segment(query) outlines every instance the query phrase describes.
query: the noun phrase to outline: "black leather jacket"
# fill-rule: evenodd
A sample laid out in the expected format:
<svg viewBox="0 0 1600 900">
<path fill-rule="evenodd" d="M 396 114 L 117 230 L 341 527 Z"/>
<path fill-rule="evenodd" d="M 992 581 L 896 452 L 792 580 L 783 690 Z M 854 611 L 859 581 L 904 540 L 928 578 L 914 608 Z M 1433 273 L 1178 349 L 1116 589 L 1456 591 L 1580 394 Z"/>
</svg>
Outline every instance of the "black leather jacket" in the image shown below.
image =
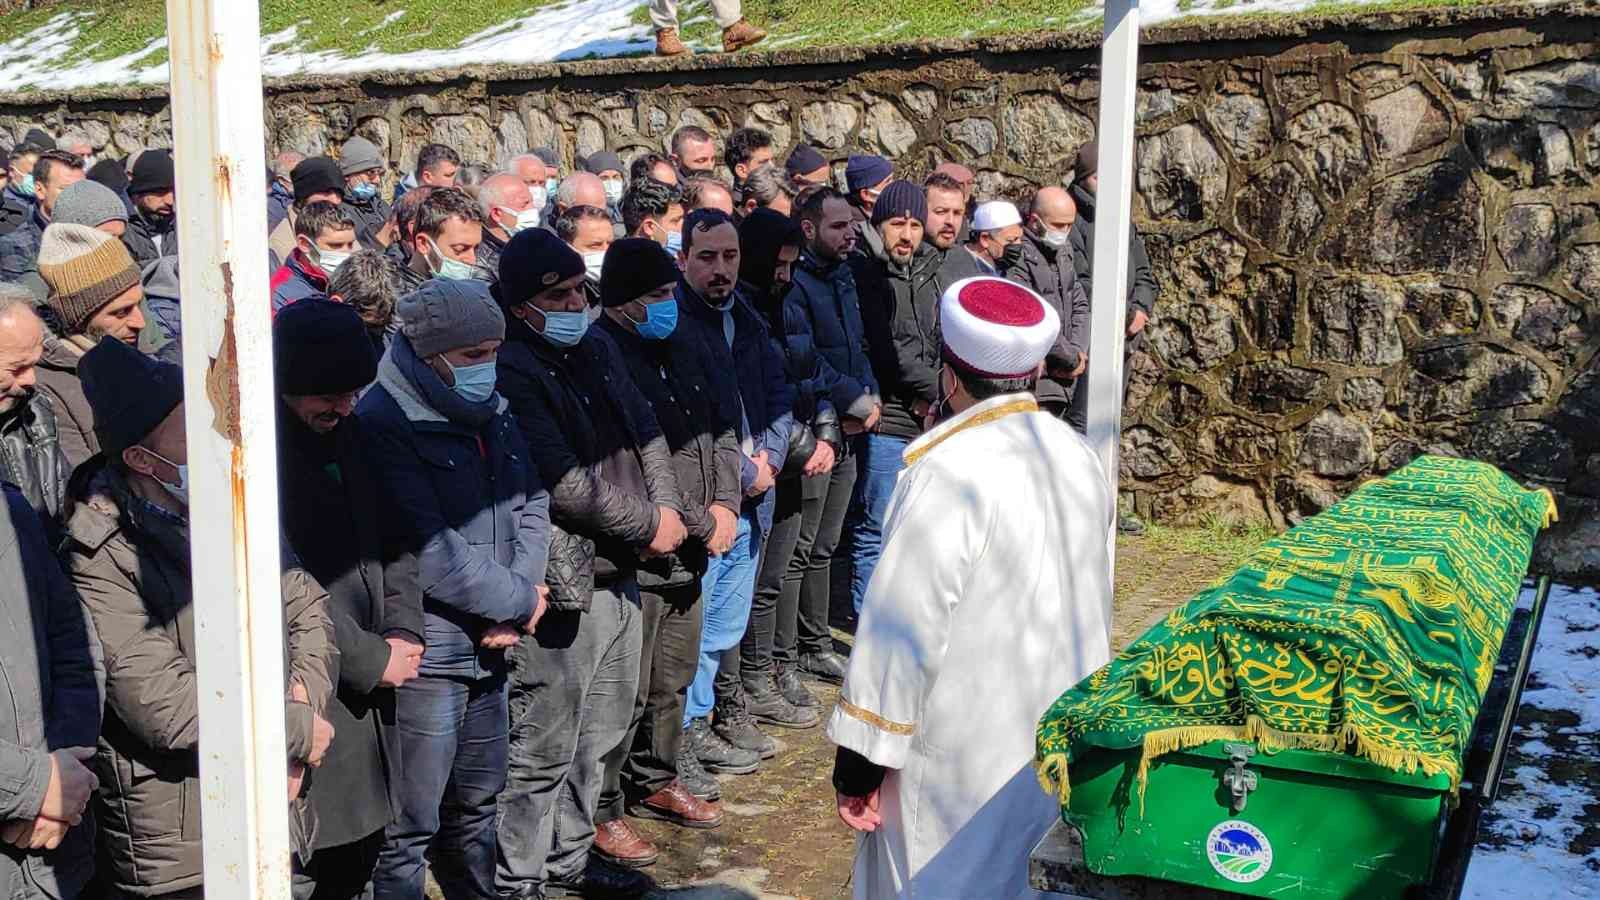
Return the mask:
<svg viewBox="0 0 1600 900">
<path fill-rule="evenodd" d="M 60 448 L 54 410 L 48 396 L 35 394 L 0 416 L 0 480 L 17 486 L 44 522 L 53 544 L 64 511 L 70 468 Z"/>
</svg>

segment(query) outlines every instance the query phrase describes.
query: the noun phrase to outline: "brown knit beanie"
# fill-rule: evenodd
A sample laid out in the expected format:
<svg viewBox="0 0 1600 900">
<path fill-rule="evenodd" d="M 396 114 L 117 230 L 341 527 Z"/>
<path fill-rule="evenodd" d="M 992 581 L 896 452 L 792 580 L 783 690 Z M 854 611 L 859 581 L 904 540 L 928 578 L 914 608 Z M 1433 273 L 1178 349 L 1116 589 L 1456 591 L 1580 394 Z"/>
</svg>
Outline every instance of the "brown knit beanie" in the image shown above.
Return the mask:
<svg viewBox="0 0 1600 900">
<path fill-rule="evenodd" d="M 140 272 L 121 241 L 98 229 L 77 224 L 58 223 L 47 226 L 43 234 L 37 263 L 39 275 L 50 288 L 47 304 L 56 312 L 68 334 L 80 334 L 93 315 L 121 294 L 140 284 Z"/>
</svg>

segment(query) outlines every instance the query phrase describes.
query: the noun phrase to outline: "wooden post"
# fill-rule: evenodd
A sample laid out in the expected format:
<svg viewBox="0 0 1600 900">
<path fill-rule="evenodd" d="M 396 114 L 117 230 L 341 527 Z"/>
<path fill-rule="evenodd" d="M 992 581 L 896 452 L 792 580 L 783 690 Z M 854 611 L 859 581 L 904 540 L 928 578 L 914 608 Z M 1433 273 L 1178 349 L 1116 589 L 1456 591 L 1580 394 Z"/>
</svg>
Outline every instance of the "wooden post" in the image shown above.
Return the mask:
<svg viewBox="0 0 1600 900">
<path fill-rule="evenodd" d="M 1096 217 L 1088 381 L 1087 433 L 1116 498 L 1120 447 L 1124 344 L 1129 276 L 1129 240 L 1133 170 L 1135 109 L 1138 67 L 1139 0 L 1106 0 L 1099 92 L 1098 131 L 1099 166 Z M 1115 527 L 1110 536 L 1113 577 L 1115 565 Z"/>
<path fill-rule="evenodd" d="M 280 900 L 289 896 L 289 848 L 275 416 L 268 288 L 263 104 L 258 6 L 241 0 L 166 0 L 176 181 L 187 444 L 191 484 L 189 509 L 197 666 L 205 892 L 211 900 Z"/>
</svg>

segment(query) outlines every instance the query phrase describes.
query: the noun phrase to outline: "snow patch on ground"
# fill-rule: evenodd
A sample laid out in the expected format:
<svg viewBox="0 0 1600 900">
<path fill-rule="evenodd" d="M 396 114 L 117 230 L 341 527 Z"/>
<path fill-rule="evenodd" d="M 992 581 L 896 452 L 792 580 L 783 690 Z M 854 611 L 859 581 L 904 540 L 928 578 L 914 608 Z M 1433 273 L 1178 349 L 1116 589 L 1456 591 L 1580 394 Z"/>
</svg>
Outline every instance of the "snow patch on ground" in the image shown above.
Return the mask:
<svg viewBox="0 0 1600 900">
<path fill-rule="evenodd" d="M 1600 814 L 1600 791 L 1593 769 L 1600 738 L 1600 592 L 1554 586 L 1533 660 L 1533 674 L 1523 697 L 1524 708 L 1553 714 L 1554 724 L 1538 721 L 1519 726 L 1513 738 L 1511 756 L 1514 767 L 1507 772 L 1499 798 L 1487 813 L 1462 894 L 1466 900 L 1499 900 L 1515 896 L 1583 900 L 1600 897 L 1600 848 L 1594 847 L 1594 835 L 1583 836 Z"/>
<path fill-rule="evenodd" d="M 310 75 L 347 75 L 379 71 L 420 71 L 474 64 L 523 64 L 646 53 L 654 49 L 651 28 L 630 21 L 643 0 L 572 0 L 494 25 L 451 48 L 395 54 L 371 48 L 354 53 L 303 50 L 296 27 L 263 37 L 263 73 L 269 76 Z M 86 63 L 66 53 L 80 33 L 80 12 L 63 12 L 28 33 L 0 44 L 0 84 L 11 90 L 30 88 L 66 90 L 103 85 L 152 84 L 168 80 L 167 64 L 149 64 L 147 59 L 167 47 L 164 36 L 141 49 L 113 59 Z M 1318 0 L 1197 0 L 1180 9 L 1179 0 L 1143 0 L 1140 21 L 1147 26 L 1180 17 L 1303 12 L 1318 4 Z M 793 46 L 807 37 L 779 33 L 766 46 L 770 48 Z M 905 40 L 915 36 L 896 26 L 875 37 L 882 40 Z M 1090 7 L 1070 21 L 1080 25 L 1101 16 L 1100 8 Z M 405 8 L 388 14 L 378 28 L 396 23 L 406 16 Z M 696 8 L 692 14 L 703 19 L 706 11 Z"/>
</svg>

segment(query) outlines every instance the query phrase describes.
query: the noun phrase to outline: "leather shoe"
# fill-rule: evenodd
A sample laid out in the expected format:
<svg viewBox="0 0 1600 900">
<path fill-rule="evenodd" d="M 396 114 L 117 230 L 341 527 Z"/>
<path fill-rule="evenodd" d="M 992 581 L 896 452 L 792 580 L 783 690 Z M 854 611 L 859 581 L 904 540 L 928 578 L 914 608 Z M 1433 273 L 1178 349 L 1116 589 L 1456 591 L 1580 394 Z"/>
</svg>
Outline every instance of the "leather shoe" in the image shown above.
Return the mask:
<svg viewBox="0 0 1600 900">
<path fill-rule="evenodd" d="M 630 868 L 643 868 L 655 863 L 659 855 L 657 847 L 636 832 L 624 819 L 613 819 L 596 825 L 596 837 L 591 851 L 609 863 Z"/>
<path fill-rule="evenodd" d="M 677 29 L 673 28 L 656 30 L 656 55 L 664 57 L 675 57 L 691 53 L 690 48 L 683 43 Z"/>
<path fill-rule="evenodd" d="M 613 898 L 617 900 L 631 900 L 642 896 L 656 886 L 656 882 L 645 873 L 612 865 L 591 854 L 584 869 L 571 876 L 553 877 L 546 883 L 546 895 L 552 897 Z"/>
<path fill-rule="evenodd" d="M 752 25 L 743 19 L 723 30 L 724 51 L 731 53 L 764 40 L 767 36 L 767 32 Z"/>
<path fill-rule="evenodd" d="M 837 654 L 829 651 L 818 653 L 803 654 L 800 660 L 801 670 L 822 681 L 834 684 L 841 684 L 847 671 L 845 661 Z"/>
<path fill-rule="evenodd" d="M 814 709 L 821 707 L 818 699 L 805 687 L 796 671 L 791 667 L 781 664 L 777 669 L 777 681 L 780 692 L 790 703 L 797 707 Z"/>
<path fill-rule="evenodd" d="M 695 797 L 683 783 L 675 779 L 664 788 L 632 805 L 628 811 L 636 817 L 664 821 L 687 828 L 706 829 L 718 827 L 724 818 L 720 805 Z"/>
</svg>

